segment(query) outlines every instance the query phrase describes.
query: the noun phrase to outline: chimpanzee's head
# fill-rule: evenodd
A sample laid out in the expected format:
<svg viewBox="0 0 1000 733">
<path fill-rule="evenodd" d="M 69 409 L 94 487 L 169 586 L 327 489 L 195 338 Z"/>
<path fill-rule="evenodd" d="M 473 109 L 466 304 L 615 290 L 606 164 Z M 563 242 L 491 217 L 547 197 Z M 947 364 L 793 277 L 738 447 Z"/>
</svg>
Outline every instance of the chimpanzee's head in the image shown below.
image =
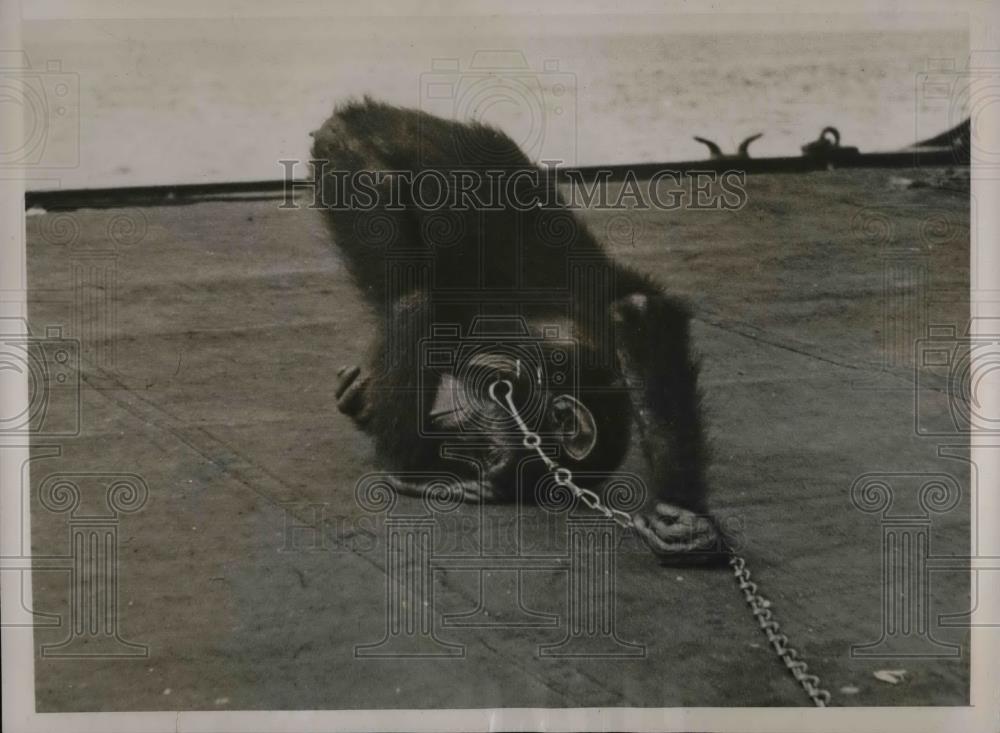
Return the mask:
<svg viewBox="0 0 1000 733">
<path fill-rule="evenodd" d="M 518 468 L 523 459 L 537 457 L 534 451 L 524 446 L 525 433 L 519 422 L 541 438 L 541 448 L 561 465 L 574 471 L 611 472 L 621 463 L 629 443 L 631 420 L 630 401 L 614 365 L 602 362 L 597 351 L 586 341 L 548 321 L 525 321 L 527 333 L 511 337 L 496 335 L 463 341 L 463 350 L 450 370 L 442 372 L 428 410 L 429 426 L 445 442 L 462 443 L 464 452 L 474 451 L 483 465 L 484 473 L 496 493 L 512 496 L 517 479 L 534 481 L 545 465 L 539 459 Z M 523 496 L 531 495 L 531 487 L 524 487 Z"/>
</svg>

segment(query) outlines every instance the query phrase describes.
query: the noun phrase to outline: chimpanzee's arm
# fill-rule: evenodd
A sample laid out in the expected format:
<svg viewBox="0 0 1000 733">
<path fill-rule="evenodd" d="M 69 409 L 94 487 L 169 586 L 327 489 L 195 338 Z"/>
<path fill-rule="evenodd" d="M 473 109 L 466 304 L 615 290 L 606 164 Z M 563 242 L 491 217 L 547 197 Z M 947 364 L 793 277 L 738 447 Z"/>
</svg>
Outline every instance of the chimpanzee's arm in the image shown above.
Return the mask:
<svg viewBox="0 0 1000 733">
<path fill-rule="evenodd" d="M 636 529 L 662 561 L 674 563 L 705 563 L 725 560 L 725 543 L 713 517 L 707 513 L 705 476 L 706 448 L 700 414 L 700 399 L 697 382 L 698 367 L 690 351 L 689 313 L 682 303 L 660 293 L 647 291 L 633 293 L 615 302 L 612 307 L 615 346 L 620 366 L 628 385 L 633 407 L 633 415 L 650 469 L 653 504 L 636 516 Z"/>
<path fill-rule="evenodd" d="M 438 377 L 420 362 L 419 343 L 430 333 L 431 307 L 427 294 L 415 291 L 397 298 L 385 309 L 384 320 L 367 369 L 357 367 L 343 368 L 338 374 L 339 382 L 336 392 L 339 408 L 375 439 L 376 451 L 390 469 L 411 470 L 424 466 L 434 454 L 438 445 L 422 434 L 423 423 L 421 407 L 430 403 L 437 389 Z"/>
</svg>

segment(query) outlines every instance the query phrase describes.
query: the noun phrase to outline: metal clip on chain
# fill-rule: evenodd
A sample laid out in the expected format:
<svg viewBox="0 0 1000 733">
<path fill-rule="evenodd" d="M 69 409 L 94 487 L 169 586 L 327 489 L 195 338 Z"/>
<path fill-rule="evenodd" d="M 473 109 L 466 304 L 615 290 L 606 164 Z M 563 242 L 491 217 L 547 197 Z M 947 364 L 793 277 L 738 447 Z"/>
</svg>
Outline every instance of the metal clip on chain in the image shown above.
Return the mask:
<svg viewBox="0 0 1000 733">
<path fill-rule="evenodd" d="M 788 644 L 788 638 L 781 630 L 770 609 L 771 602 L 758 591 L 756 583 L 752 582 L 744 558 L 730 551 L 731 555 L 729 562 L 744 598 L 761 629 L 785 666 L 817 707 L 826 707 L 831 699 L 831 694 L 820 686 L 820 679 L 815 675 L 809 673 L 807 664 L 799 658 L 799 652 Z M 634 528 L 633 518 L 625 512 L 605 506 L 595 492 L 575 485 L 572 472 L 551 459 L 541 448 L 541 436 L 530 429 L 521 416 L 513 400 L 513 383 L 506 379 L 498 378 L 489 385 L 489 396 L 512 416 L 523 435 L 522 443 L 527 449 L 533 449 L 553 476 L 556 484 L 568 488 L 575 497 L 592 509 L 601 513 L 624 528 Z M 498 394 L 497 387 L 505 387 L 504 394 Z"/>
<path fill-rule="evenodd" d="M 524 436 L 522 442 L 526 448 L 534 450 L 552 474 L 557 485 L 568 488 L 575 497 L 592 509 L 601 513 L 625 529 L 634 527 L 632 517 L 626 512 L 605 506 L 596 493 L 575 484 L 573 475 L 570 469 L 560 466 L 541 450 L 541 437 L 527 426 L 513 402 L 513 384 L 507 379 L 498 379 L 489 384 L 489 396 L 511 414 Z M 502 386 L 506 388 L 504 395 L 498 395 L 497 386 Z"/>
</svg>

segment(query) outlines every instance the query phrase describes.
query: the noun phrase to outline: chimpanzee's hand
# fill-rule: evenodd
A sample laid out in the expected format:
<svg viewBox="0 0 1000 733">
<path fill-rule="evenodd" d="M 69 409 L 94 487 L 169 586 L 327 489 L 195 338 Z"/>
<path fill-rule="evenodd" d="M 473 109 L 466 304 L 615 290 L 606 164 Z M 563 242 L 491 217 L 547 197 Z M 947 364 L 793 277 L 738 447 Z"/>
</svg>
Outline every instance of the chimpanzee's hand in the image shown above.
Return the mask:
<svg viewBox="0 0 1000 733">
<path fill-rule="evenodd" d="M 727 543 L 716 522 L 711 516 L 702 515 L 659 501 L 653 511 L 645 515 L 637 514 L 633 518 L 637 532 L 663 564 L 674 565 L 722 565 L 728 560 Z"/>
<path fill-rule="evenodd" d="M 358 366 L 351 367 L 341 367 L 337 374 L 339 381 L 336 391 L 337 405 L 339 410 L 359 423 L 363 423 L 368 418 L 368 410 L 367 389 L 369 382 L 368 377 L 361 377 L 361 371 Z"/>
</svg>

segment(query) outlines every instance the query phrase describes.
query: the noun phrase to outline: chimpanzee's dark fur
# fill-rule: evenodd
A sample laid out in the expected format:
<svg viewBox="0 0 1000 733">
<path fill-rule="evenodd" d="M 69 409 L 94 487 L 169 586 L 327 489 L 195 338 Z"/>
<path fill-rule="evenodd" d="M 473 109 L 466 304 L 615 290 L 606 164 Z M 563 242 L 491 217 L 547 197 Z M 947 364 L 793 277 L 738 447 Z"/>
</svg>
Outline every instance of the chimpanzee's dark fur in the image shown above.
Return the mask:
<svg viewBox="0 0 1000 733">
<path fill-rule="evenodd" d="M 497 211 L 426 211 L 406 200 L 400 210 L 331 211 L 328 216 L 334 238 L 357 285 L 385 318 L 360 404 L 351 407 L 362 428 L 374 436 L 378 455 L 396 471 L 427 469 L 439 464 L 440 441 L 420 436 L 419 388 L 428 400 L 436 386 L 422 371 L 417 352 L 418 340 L 428 335 L 431 323 L 458 323 L 466 334 L 474 318 L 481 315 L 518 315 L 532 322 L 569 321 L 581 352 L 581 399 L 592 411 L 599 427 L 598 447 L 585 462 L 584 468 L 612 472 L 625 457 L 632 423 L 638 426 L 651 472 L 646 478 L 657 500 L 699 514 L 706 511 L 704 470 L 706 457 L 700 414 L 696 364 L 689 348 L 689 310 L 650 279 L 614 261 L 573 213 L 560 204 L 516 211 L 508 205 Z M 454 122 L 364 99 L 341 107 L 314 133 L 313 158 L 327 163 L 324 187 L 333 185 L 332 171 L 384 170 L 535 169 L 509 137 L 488 126 Z M 387 280 L 390 263 L 429 263 L 432 278 L 408 282 Z M 582 281 L 571 278 L 572 266 L 583 263 L 576 272 L 589 273 Z M 511 477 L 500 470 L 489 478 L 500 484 Z M 387 196 L 387 182 L 379 192 Z"/>
</svg>

